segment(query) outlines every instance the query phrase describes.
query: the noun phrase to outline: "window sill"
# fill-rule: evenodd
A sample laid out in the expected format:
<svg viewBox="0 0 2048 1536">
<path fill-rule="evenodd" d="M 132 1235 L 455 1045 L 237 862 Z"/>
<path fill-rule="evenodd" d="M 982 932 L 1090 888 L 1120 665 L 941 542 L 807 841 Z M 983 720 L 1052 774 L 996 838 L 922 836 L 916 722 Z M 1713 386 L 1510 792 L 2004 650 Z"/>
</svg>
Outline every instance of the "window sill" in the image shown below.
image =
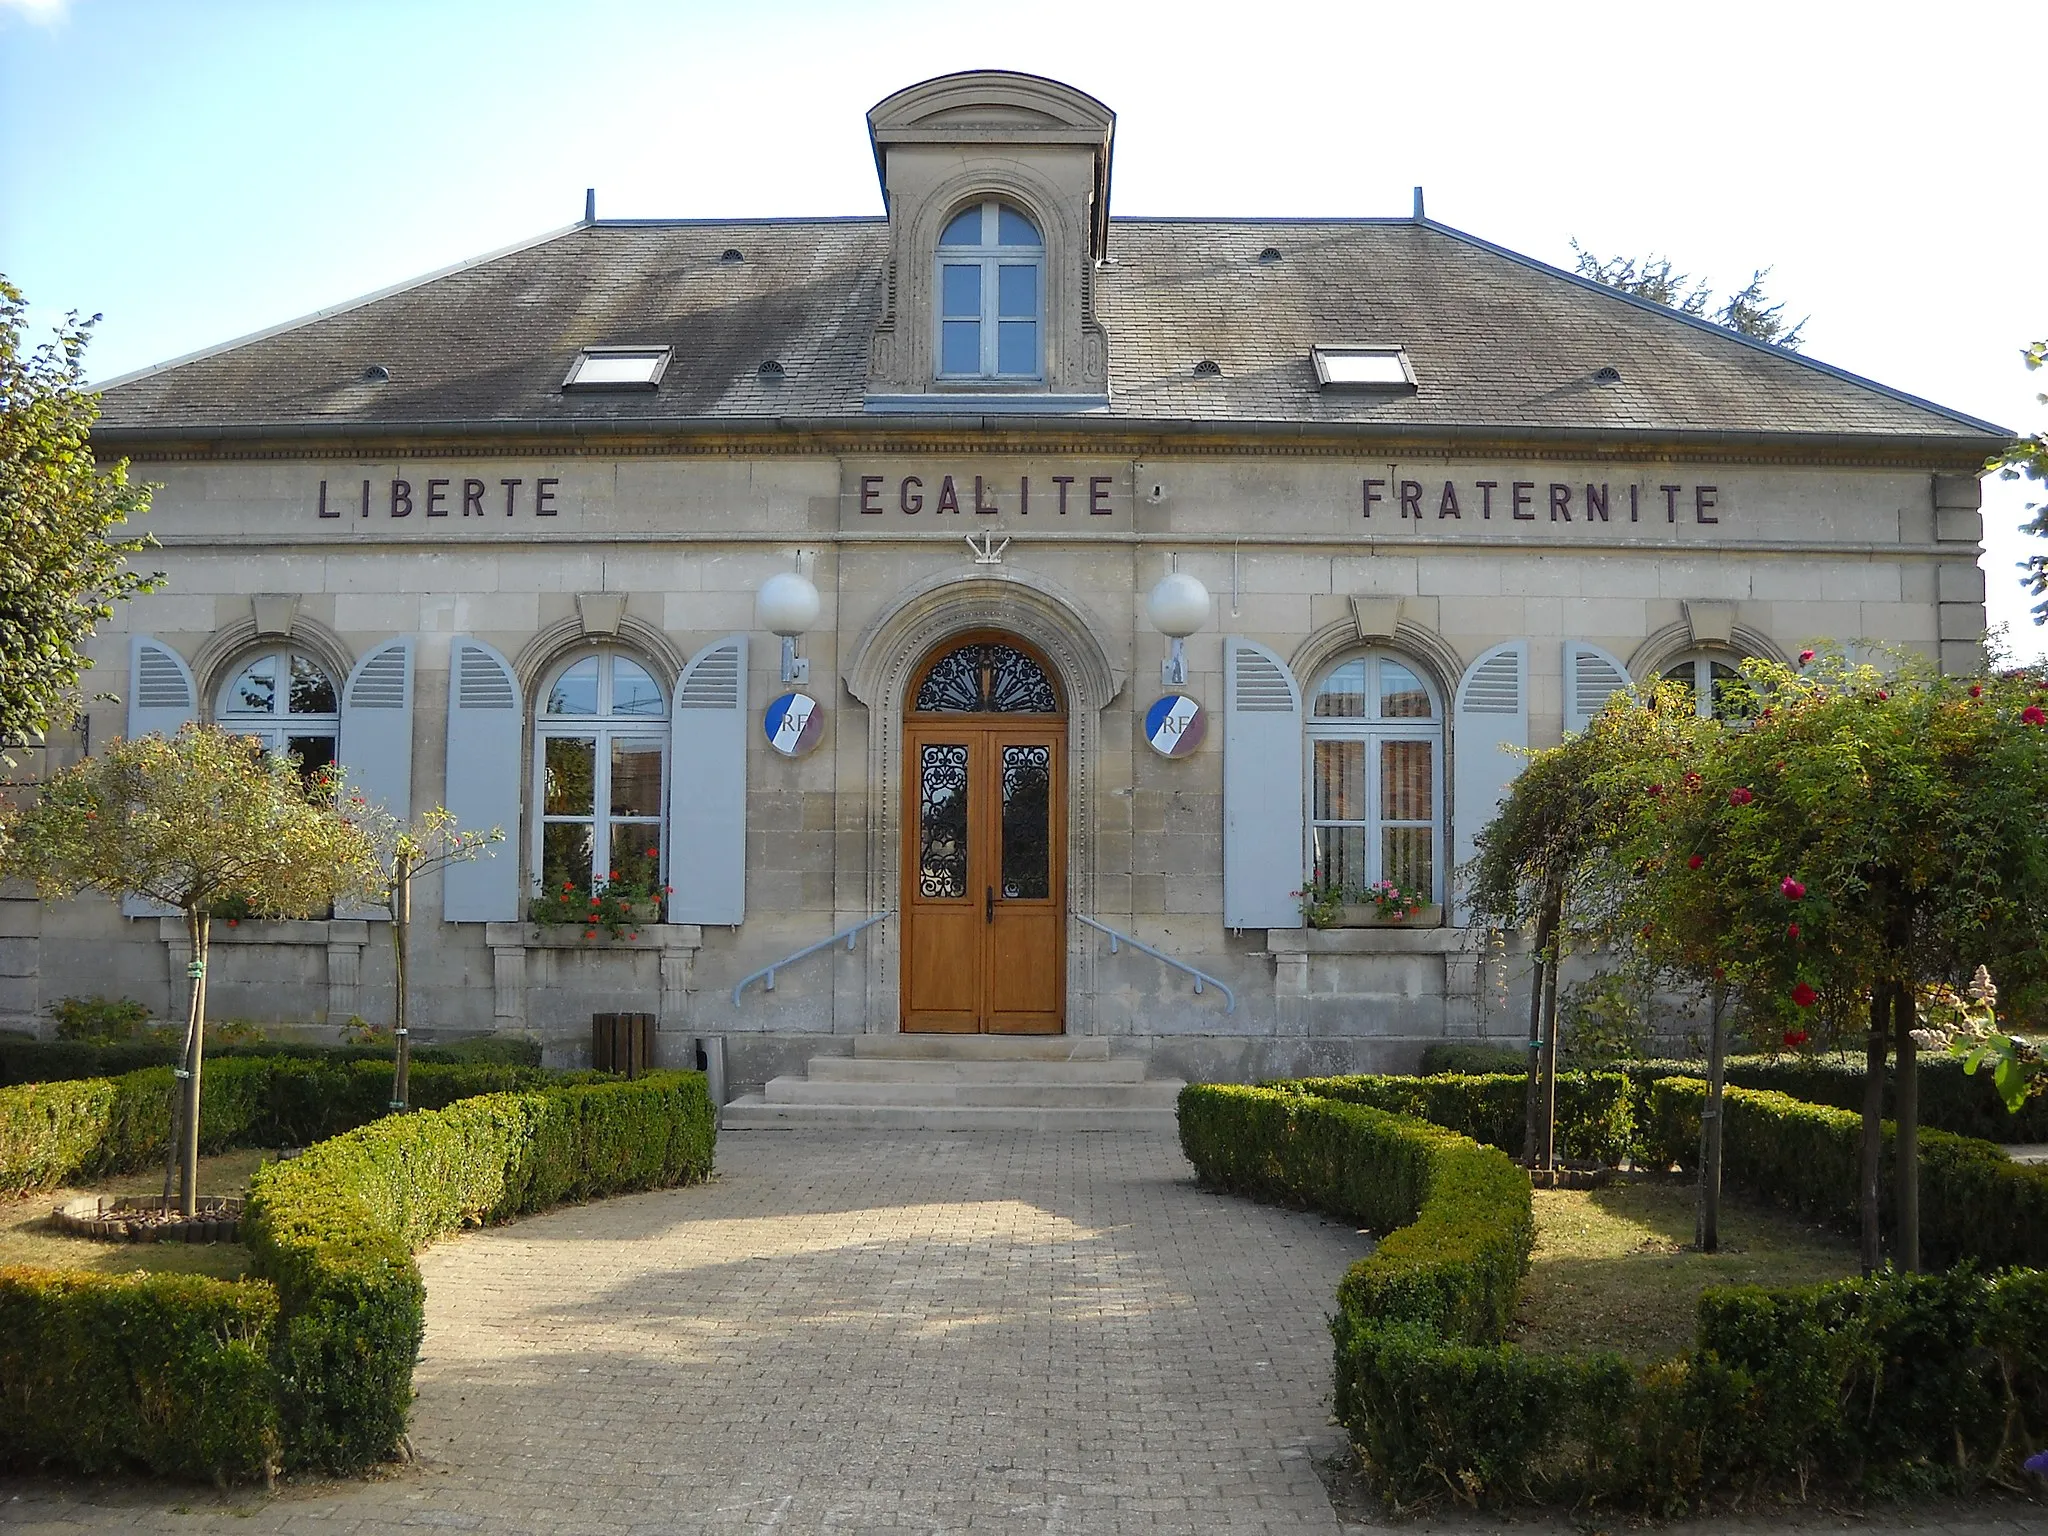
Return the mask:
<svg viewBox="0 0 2048 1536">
<path fill-rule="evenodd" d="M 965 384 L 955 389 L 909 394 L 871 394 L 865 397 L 864 407 L 866 414 L 922 415 L 1068 415 L 1107 411 L 1110 402 L 1107 394 L 1076 394 L 1051 391 L 979 388 Z"/>
</svg>

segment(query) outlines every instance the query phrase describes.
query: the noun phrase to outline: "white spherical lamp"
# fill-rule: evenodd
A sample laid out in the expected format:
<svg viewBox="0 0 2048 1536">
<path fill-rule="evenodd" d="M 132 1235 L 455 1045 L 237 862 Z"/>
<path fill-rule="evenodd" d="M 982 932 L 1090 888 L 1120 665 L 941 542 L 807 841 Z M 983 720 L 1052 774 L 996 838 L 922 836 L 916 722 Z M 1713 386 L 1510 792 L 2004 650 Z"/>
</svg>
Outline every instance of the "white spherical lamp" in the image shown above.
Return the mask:
<svg viewBox="0 0 2048 1536">
<path fill-rule="evenodd" d="M 788 570 L 772 576 L 762 584 L 757 593 L 757 616 L 762 627 L 785 638 L 800 635 L 815 623 L 821 610 L 821 597 L 815 585 L 800 573 Z"/>
<path fill-rule="evenodd" d="M 1162 664 L 1162 681 L 1169 685 L 1185 684 L 1186 678 L 1183 638 L 1204 626 L 1208 619 L 1210 600 L 1208 590 L 1196 577 L 1184 572 L 1174 571 L 1162 578 L 1151 590 L 1146 603 L 1147 618 L 1153 626 L 1172 640 L 1170 654 Z"/>
<path fill-rule="evenodd" d="M 785 571 L 772 576 L 757 591 L 757 617 L 761 626 L 782 637 L 782 681 L 787 682 L 806 682 L 808 678 L 808 661 L 797 654 L 797 637 L 814 624 L 821 610 L 820 594 L 814 584 L 799 572 Z"/>
</svg>

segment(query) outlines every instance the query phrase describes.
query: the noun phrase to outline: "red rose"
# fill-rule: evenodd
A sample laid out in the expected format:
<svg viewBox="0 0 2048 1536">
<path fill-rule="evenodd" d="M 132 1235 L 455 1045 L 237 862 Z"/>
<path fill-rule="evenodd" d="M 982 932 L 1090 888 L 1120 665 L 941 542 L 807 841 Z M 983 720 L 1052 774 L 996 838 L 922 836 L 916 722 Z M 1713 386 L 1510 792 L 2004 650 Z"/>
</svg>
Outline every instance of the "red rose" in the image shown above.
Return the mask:
<svg viewBox="0 0 2048 1536">
<path fill-rule="evenodd" d="M 1968 696 L 1974 699 L 1981 697 L 1982 689 L 1980 685 L 1972 684 L 1968 691 Z"/>
<path fill-rule="evenodd" d="M 1683 776 L 1683 784 L 1688 789 L 1697 789 L 1701 782 L 1701 777 L 1698 773 L 1688 771 Z"/>
<path fill-rule="evenodd" d="M 1641 935 L 1646 938 L 1652 935 L 1654 924 L 1645 924 L 1641 930 Z"/>
<path fill-rule="evenodd" d="M 1786 1031 L 1782 1038 L 1785 1046 L 1790 1049 L 1798 1049 L 1806 1043 L 1809 1037 L 1807 1032 L 1802 1030 Z"/>
<path fill-rule="evenodd" d="M 1752 803 L 1754 796 L 1752 791 L 1746 787 L 1738 786 L 1729 792 L 1729 802 L 1732 806 L 1739 807 Z"/>
<path fill-rule="evenodd" d="M 1799 656 L 1799 664 L 1803 666 L 1813 661 L 1816 654 L 1814 650 L 1806 649 L 1801 652 Z"/>
<path fill-rule="evenodd" d="M 1882 701 L 1888 700 L 1889 696 L 1888 692 L 1884 690 L 1879 690 L 1876 694 L 1877 700 Z"/>
<path fill-rule="evenodd" d="M 1796 1005 L 1802 1008 L 1811 1008 L 1817 1001 L 1817 994 L 1811 986 L 1801 981 L 1793 988 L 1791 996 Z"/>
<path fill-rule="evenodd" d="M 595 928 L 591 928 L 586 930 L 583 936 L 587 939 L 593 939 L 597 936 Z"/>
<path fill-rule="evenodd" d="M 1787 938 L 1796 939 L 1800 936 L 1800 927 L 1797 923 L 1787 924 L 1786 932 Z"/>
<path fill-rule="evenodd" d="M 1704 861 L 1702 856 L 1698 854 L 1693 854 L 1688 861 L 1688 869 L 1698 870 L 1702 866 Z"/>
<path fill-rule="evenodd" d="M 2033 705 L 2023 710 L 2020 717 L 2023 722 L 2032 725 L 2041 725 L 2048 724 L 2048 716 L 2039 705 Z"/>
<path fill-rule="evenodd" d="M 1660 796 L 1663 791 L 1663 786 L 1660 781 L 1649 786 L 1648 793 L 1652 796 Z"/>
<path fill-rule="evenodd" d="M 1797 901 L 1802 899 L 1806 893 L 1806 888 L 1802 883 L 1787 875 L 1781 882 L 1781 893 L 1788 901 Z"/>
</svg>

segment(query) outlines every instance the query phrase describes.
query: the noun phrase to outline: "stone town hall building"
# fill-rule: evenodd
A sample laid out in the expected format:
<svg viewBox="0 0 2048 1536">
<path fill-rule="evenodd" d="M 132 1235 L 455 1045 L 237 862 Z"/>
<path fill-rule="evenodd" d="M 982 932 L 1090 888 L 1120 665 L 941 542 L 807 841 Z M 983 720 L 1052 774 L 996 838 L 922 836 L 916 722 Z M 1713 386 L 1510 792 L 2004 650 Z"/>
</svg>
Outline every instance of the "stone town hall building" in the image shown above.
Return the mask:
<svg viewBox="0 0 2048 1536">
<path fill-rule="evenodd" d="M 886 216 L 787 220 L 597 220 L 114 382 L 97 441 L 161 485 L 150 521 L 169 580 L 96 640 L 90 741 L 212 719 L 328 760 L 400 811 L 442 803 L 507 840 L 420 894 L 417 1013 L 430 1032 L 527 1031 L 580 1048 L 593 1010 L 655 1012 L 664 1060 L 722 1036 L 735 1088 L 866 1032 L 927 1031 L 1101 1034 L 1162 1072 L 1223 1077 L 1407 1063 L 1428 1039 L 1515 1032 L 1459 907 L 1455 874 L 1527 747 L 1557 742 L 1628 681 L 1680 675 L 1709 709 L 1720 669 L 1823 637 L 1895 642 L 1969 669 L 1984 631 L 1977 469 L 2005 435 L 1987 423 L 1581 280 L 1424 217 L 1266 220 L 1111 216 L 1113 113 L 1055 81 L 989 70 L 910 85 L 868 114 Z M 18 1019 L 67 994 L 129 994 L 170 1012 L 184 973 L 178 927 L 131 904 L 10 901 L 2 1008 Z M 373 922 L 339 917 L 222 931 L 213 994 L 221 1014 L 306 1021 L 389 1016 L 389 963 Z M 667 895 L 665 910 L 619 939 L 533 918 L 532 902 L 613 874 Z M 1392 881 L 1432 904 L 1411 925 L 1304 929 L 1297 894 L 1310 879 Z M 748 974 L 874 917 L 880 921 L 739 994 Z M 1099 923 L 1228 985 L 1205 987 Z"/>
</svg>

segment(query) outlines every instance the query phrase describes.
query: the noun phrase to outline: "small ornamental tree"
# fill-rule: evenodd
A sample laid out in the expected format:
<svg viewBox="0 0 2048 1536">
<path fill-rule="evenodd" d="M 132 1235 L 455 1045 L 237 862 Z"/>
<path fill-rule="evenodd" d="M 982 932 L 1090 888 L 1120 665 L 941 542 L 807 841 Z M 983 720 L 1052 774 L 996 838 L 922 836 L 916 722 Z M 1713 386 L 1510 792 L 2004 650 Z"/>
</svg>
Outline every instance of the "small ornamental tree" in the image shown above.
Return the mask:
<svg viewBox="0 0 2048 1536">
<path fill-rule="evenodd" d="M 1559 967 L 1572 947 L 1616 941 L 1622 882 L 1616 862 L 1628 821 L 1628 786 L 1662 776 L 1676 780 L 1702 734 L 1719 728 L 1700 718 L 1678 685 L 1665 684 L 1642 705 L 1621 694 L 1581 732 L 1557 747 L 1533 753 L 1493 819 L 1477 838 L 1478 853 L 1466 872 L 1473 913 L 1504 925 L 1531 925 L 1533 961 L 1529 1035 L 1529 1086 L 1525 1159 L 1533 1167 L 1554 1165 L 1554 1109 Z"/>
<path fill-rule="evenodd" d="M 189 1013 L 173 1114 L 173 1156 L 179 1162 L 182 1213 L 195 1212 L 199 1115 L 211 910 L 221 902 L 239 902 L 256 915 L 282 917 L 316 914 L 337 900 L 373 895 L 376 871 L 369 838 L 339 813 L 324 777 L 305 778 L 291 758 L 266 752 L 258 741 L 213 727 L 189 726 L 169 740 L 157 735 L 112 742 L 102 753 L 38 785 L 33 805 L 11 817 L 13 838 L 6 857 L 6 872 L 33 878 L 44 896 L 69 897 L 89 888 L 113 897 L 133 892 L 182 910 L 191 948 Z"/>
<path fill-rule="evenodd" d="M 422 813 L 407 825 L 383 807 L 373 805 L 356 789 L 343 785 L 337 790 L 342 816 L 360 829 L 368 839 L 374 863 L 372 903 L 389 912 L 395 976 L 394 1017 L 395 1063 L 390 1108 L 401 1113 L 408 1108 L 410 1055 L 408 998 L 412 883 L 417 877 L 475 859 L 486 847 L 504 840 L 503 829 L 461 831 L 455 814 L 438 805 Z"/>
<path fill-rule="evenodd" d="M 1891 674 L 1806 651 L 1799 670 L 1757 660 L 1744 664 L 1757 708 L 1745 727 L 1714 738 L 1679 794 L 1638 795 L 1630 838 L 1641 879 L 1629 898 L 1641 926 L 1675 936 L 1666 954 L 1696 973 L 1705 964 L 1739 992 L 1750 1015 L 1795 1049 L 1849 1028 L 1854 1014 L 1867 1014 L 1862 1200 L 1864 1266 L 1878 1264 L 1883 1088 L 1888 1043 L 1896 1052 L 1898 1251 L 1903 1268 L 1918 1267 L 1916 1001 L 1936 981 L 1960 982 L 1982 963 L 2038 992 L 2048 916 L 2048 691 L 2024 678 L 1943 678 L 1913 659 Z"/>
</svg>

